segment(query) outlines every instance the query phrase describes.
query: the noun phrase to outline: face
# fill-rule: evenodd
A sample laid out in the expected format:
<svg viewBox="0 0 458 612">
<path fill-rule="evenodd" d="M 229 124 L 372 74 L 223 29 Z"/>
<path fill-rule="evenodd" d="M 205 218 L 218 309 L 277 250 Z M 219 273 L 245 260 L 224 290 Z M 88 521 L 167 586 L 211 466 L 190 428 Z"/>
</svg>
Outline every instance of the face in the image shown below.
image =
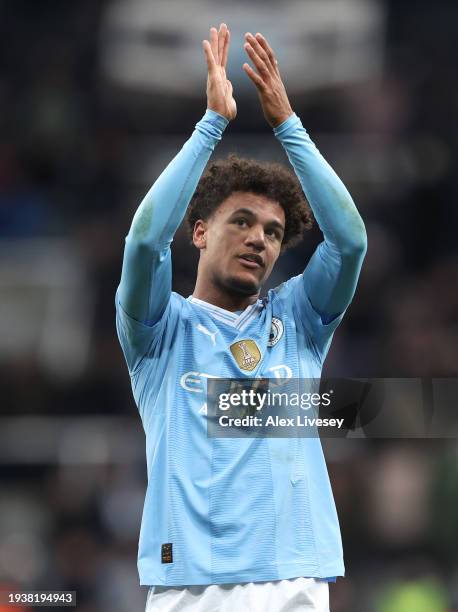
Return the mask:
<svg viewBox="0 0 458 612">
<path fill-rule="evenodd" d="M 197 221 L 194 231 L 194 243 L 201 252 L 201 259 L 199 265 L 199 274 L 204 274 L 204 280 L 216 286 L 222 290 L 243 295 L 253 295 L 258 293 L 263 283 L 269 276 L 280 252 L 285 226 L 285 213 L 279 203 L 264 196 L 246 192 L 234 192 L 221 204 L 207 221 Z"/>
</svg>

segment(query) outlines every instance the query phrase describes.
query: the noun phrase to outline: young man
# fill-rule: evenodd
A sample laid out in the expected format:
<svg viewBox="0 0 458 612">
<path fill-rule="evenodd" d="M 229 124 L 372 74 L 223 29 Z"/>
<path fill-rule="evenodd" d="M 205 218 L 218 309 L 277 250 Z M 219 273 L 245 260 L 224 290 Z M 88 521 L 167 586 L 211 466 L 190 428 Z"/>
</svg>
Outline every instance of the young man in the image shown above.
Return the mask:
<svg viewBox="0 0 458 612">
<path fill-rule="evenodd" d="M 329 610 L 327 581 L 344 573 L 339 525 L 319 439 L 208 438 L 206 431 L 206 380 L 211 377 L 239 378 L 270 377 L 318 378 L 333 334 L 353 296 L 366 248 L 365 227 L 347 190 L 313 144 L 290 106 L 273 51 L 263 36 L 246 34 L 245 49 L 254 66 L 242 65 L 257 89 L 264 115 L 284 147 L 301 185 L 286 169 L 234 157 L 211 165 L 200 179 L 211 154 L 229 121 L 236 117 L 236 104 L 225 72 L 230 35 L 224 23 L 203 44 L 208 67 L 207 110 L 190 139 L 153 185 L 135 214 L 126 242 L 122 274 L 116 301 L 118 333 L 131 376 L 133 391 L 146 434 L 148 484 L 140 537 L 138 564 L 141 584 L 151 586 L 146 610 L 300 610 Z M 310 212 L 300 185 L 325 236 L 302 275 L 290 279 L 261 301 L 258 296 L 280 253 L 310 224 Z M 194 245 L 201 251 L 194 295 L 187 299 L 171 292 L 171 259 L 170 244 L 190 202 L 188 216 Z"/>
</svg>

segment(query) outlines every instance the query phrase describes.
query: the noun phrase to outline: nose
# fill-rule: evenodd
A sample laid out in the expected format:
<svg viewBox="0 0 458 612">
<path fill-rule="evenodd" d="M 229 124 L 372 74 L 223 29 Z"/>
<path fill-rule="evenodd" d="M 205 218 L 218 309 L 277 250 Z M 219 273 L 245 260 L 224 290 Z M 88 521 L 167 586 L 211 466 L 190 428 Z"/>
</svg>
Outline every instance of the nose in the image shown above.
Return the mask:
<svg viewBox="0 0 458 612">
<path fill-rule="evenodd" d="M 257 249 L 257 250 L 261 250 L 265 249 L 265 237 L 264 228 L 260 225 L 254 225 L 250 228 L 250 232 L 246 235 L 245 244 L 253 247 Z"/>
</svg>

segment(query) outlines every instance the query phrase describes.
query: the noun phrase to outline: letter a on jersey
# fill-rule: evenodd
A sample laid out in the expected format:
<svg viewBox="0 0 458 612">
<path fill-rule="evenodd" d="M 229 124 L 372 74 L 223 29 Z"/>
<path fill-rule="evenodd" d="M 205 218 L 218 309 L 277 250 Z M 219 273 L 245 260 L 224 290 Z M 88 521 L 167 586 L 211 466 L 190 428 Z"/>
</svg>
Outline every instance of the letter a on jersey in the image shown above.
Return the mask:
<svg viewBox="0 0 458 612">
<path fill-rule="evenodd" d="M 247 339 L 236 342 L 230 346 L 230 350 L 240 369 L 247 371 L 253 371 L 261 359 L 261 353 L 254 340 Z"/>
</svg>

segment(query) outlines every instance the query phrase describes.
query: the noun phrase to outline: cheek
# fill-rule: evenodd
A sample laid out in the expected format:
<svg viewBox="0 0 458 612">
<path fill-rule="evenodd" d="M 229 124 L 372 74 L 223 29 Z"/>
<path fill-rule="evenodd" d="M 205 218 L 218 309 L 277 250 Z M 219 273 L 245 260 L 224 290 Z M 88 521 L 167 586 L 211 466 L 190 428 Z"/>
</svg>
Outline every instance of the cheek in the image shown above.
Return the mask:
<svg viewBox="0 0 458 612">
<path fill-rule="evenodd" d="M 216 265 L 218 261 L 225 256 L 228 251 L 229 246 L 229 242 L 227 234 L 225 232 L 218 229 L 217 231 L 213 231 L 210 235 L 207 236 L 207 253 L 215 260 L 214 262 Z"/>
<path fill-rule="evenodd" d="M 222 227 L 217 229 L 216 231 L 212 232 L 211 236 L 208 237 L 207 242 L 211 245 L 212 249 L 217 251 L 223 255 L 228 251 L 235 242 L 235 238 L 231 229 L 226 227 Z"/>
<path fill-rule="evenodd" d="M 269 263 L 268 267 L 269 271 L 273 268 L 280 254 L 280 248 L 276 246 L 272 246 L 269 250 Z"/>
</svg>

